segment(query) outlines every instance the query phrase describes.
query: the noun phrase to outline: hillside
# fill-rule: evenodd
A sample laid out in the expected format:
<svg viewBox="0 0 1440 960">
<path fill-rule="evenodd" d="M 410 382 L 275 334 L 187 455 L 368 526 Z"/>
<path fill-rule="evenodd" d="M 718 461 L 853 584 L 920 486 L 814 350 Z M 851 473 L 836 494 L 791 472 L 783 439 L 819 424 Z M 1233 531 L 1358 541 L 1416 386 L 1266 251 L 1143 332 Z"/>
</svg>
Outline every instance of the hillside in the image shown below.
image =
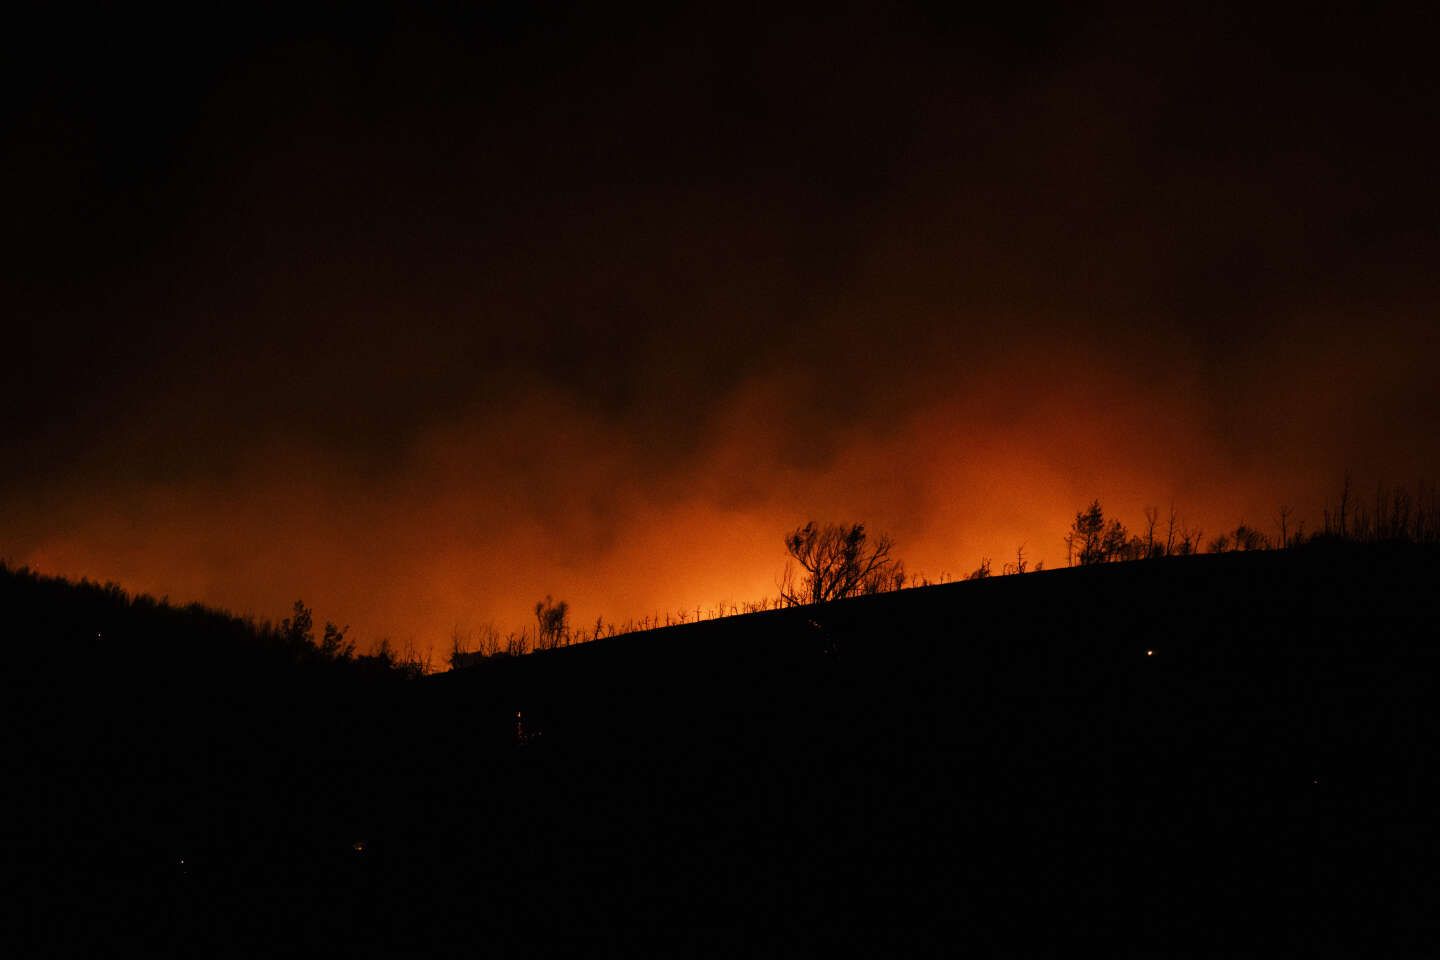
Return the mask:
<svg viewBox="0 0 1440 960">
<path fill-rule="evenodd" d="M 1428 943 L 1440 854 L 1431 826 L 1440 786 L 1435 764 L 1440 555 L 1433 547 L 1337 546 L 1147 561 L 952 584 L 628 635 L 402 684 L 299 674 L 293 669 L 229 671 L 211 655 L 155 672 L 138 636 L 119 647 L 138 656 L 87 660 L 19 581 L 7 582 L 6 611 L 30 610 L 12 647 L 69 651 L 63 672 L 21 674 L 22 712 L 54 708 L 59 724 L 30 723 L 13 751 L 35 808 L 6 839 L 32 871 L 31 937 L 43 944 L 129 937 L 245 956 L 279 942 L 378 956 L 482 945 L 496 952 L 804 954 L 871 947 L 906 956 L 983 940 L 1007 949 L 1089 941 L 1138 950 L 1309 949 Z"/>
</svg>

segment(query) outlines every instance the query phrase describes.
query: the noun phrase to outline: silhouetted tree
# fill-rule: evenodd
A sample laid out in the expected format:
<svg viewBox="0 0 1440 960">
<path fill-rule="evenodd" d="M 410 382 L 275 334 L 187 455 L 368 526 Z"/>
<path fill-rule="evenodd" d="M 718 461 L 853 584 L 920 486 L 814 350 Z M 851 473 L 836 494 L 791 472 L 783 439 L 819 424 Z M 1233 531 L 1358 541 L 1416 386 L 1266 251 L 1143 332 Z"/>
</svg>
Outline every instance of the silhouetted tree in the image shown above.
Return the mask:
<svg viewBox="0 0 1440 960">
<path fill-rule="evenodd" d="M 324 626 L 323 636 L 319 644 L 319 651 L 325 658 L 333 660 L 352 660 L 355 650 L 355 642 L 345 640 L 350 626 L 337 628 L 334 624 L 327 621 Z"/>
<path fill-rule="evenodd" d="M 566 601 L 555 601 L 548 594 L 543 600 L 536 603 L 534 610 L 537 621 L 537 649 L 553 649 L 562 645 L 568 638 L 568 627 L 567 620 L 569 608 Z"/>
<path fill-rule="evenodd" d="M 302 600 L 296 600 L 293 606 L 292 617 L 284 618 L 279 626 L 279 635 L 286 645 L 293 648 L 310 646 L 313 642 L 313 611 L 305 606 Z"/>
<path fill-rule="evenodd" d="M 358 658 L 363 666 L 368 666 L 383 671 L 389 671 L 395 668 L 396 662 L 395 651 L 388 637 L 381 639 L 375 647 L 373 652 Z"/>
<path fill-rule="evenodd" d="M 896 559 L 894 562 L 878 568 L 865 577 L 858 592 L 863 595 L 870 595 L 902 589 L 907 580 L 907 575 L 902 561 Z"/>
<path fill-rule="evenodd" d="M 326 621 L 321 639 L 317 642 L 313 630 L 314 624 L 313 611 L 304 605 L 303 601 L 297 600 L 292 607 L 292 616 L 283 619 L 278 629 L 278 634 L 283 644 L 293 655 L 303 659 L 311 659 L 317 652 L 323 659 L 348 661 L 354 658 L 355 642 L 345 640 L 349 627 L 337 627 L 332 623 Z"/>
<path fill-rule="evenodd" d="M 1006 575 L 1019 574 L 1024 574 L 1029 569 L 1030 565 L 1026 559 L 1024 553 L 1024 545 L 1022 544 L 1017 547 L 1015 561 L 1005 563 L 1002 568 L 1002 573 Z"/>
<path fill-rule="evenodd" d="M 1270 549 L 1271 543 L 1263 533 L 1241 522 L 1234 531 L 1223 533 L 1210 541 L 1207 551 L 1215 553 L 1257 551 Z"/>
<path fill-rule="evenodd" d="M 523 656 L 529 653 L 531 648 L 530 636 L 524 628 L 520 630 L 508 632 L 504 640 L 503 646 L 498 655 L 513 657 Z"/>
<path fill-rule="evenodd" d="M 1066 538 L 1067 551 L 1071 564 L 1088 565 L 1126 559 L 1129 552 L 1130 538 L 1128 531 L 1118 520 L 1112 520 L 1107 524 L 1100 503 L 1096 500 L 1088 507 L 1078 513 Z"/>
<path fill-rule="evenodd" d="M 1180 531 L 1179 539 L 1174 548 L 1173 553 L 1178 556 L 1188 556 L 1201 552 L 1203 530 L 1199 528 L 1192 529 L 1184 526 Z"/>
<path fill-rule="evenodd" d="M 1262 532 L 1241 522 L 1235 530 L 1233 535 L 1234 541 L 1234 549 L 1241 551 L 1253 551 L 1270 549 L 1270 541 Z"/>
<path fill-rule="evenodd" d="M 793 560 L 787 562 L 780 588 L 782 599 L 788 605 L 820 603 L 904 584 L 904 574 L 901 562 L 891 557 L 893 542 L 886 534 L 870 539 L 863 524 L 844 525 L 812 521 L 786 535 L 785 544 Z M 805 573 L 797 581 L 794 564 L 798 564 Z"/>
<path fill-rule="evenodd" d="M 1323 511 L 1324 525 L 1324 536 L 1345 539 L 1350 535 L 1349 524 L 1351 504 L 1351 479 L 1348 470 L 1344 477 L 1344 482 L 1338 505 L 1333 512 L 1328 508 Z"/>
</svg>

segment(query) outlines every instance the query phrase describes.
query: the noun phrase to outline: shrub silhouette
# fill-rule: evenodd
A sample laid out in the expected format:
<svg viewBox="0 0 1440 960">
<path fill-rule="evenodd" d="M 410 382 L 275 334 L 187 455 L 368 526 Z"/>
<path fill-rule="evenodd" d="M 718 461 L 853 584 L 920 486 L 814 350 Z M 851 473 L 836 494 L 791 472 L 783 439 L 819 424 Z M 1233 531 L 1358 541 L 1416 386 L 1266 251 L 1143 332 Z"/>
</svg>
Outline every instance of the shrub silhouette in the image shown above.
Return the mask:
<svg viewBox="0 0 1440 960">
<path fill-rule="evenodd" d="M 319 652 L 328 659 L 337 660 L 349 660 L 354 656 L 355 648 L 354 641 L 346 641 L 346 634 L 349 630 L 349 626 L 338 628 L 332 623 L 327 622 L 324 627 L 323 635 L 318 645 Z"/>
<path fill-rule="evenodd" d="M 1095 499 L 1089 507 L 1077 513 L 1065 541 L 1071 562 L 1082 566 L 1133 558 L 1132 554 L 1144 547 L 1144 541 L 1134 537 L 1135 549 L 1131 547 L 1132 539 L 1123 524 L 1113 519 L 1107 523 L 1099 501 Z"/>
<path fill-rule="evenodd" d="M 784 542 L 792 558 L 787 564 L 779 587 L 783 602 L 790 606 L 818 603 L 902 586 L 905 580 L 903 564 L 891 556 L 893 541 L 884 534 L 869 538 L 863 523 L 848 525 L 811 521 L 787 535 Z M 804 572 L 797 578 L 795 564 Z"/>
<path fill-rule="evenodd" d="M 543 599 L 535 604 L 534 611 L 537 622 L 537 632 L 536 649 L 554 649 L 565 644 L 569 638 L 569 629 L 567 619 L 569 610 L 568 603 L 564 601 L 555 601 L 548 595 Z"/>
<path fill-rule="evenodd" d="M 313 642 L 313 611 L 305 606 L 302 600 L 296 600 L 293 607 L 292 616 L 283 619 L 278 629 L 280 639 L 290 648 L 302 648 L 310 646 Z"/>
<path fill-rule="evenodd" d="M 292 616 L 283 619 L 278 629 L 278 636 L 282 645 L 298 658 L 309 659 L 318 654 L 320 659 L 326 661 L 351 661 L 355 654 L 355 643 L 345 638 L 350 626 L 338 627 L 327 621 L 324 625 L 322 636 L 317 643 L 313 630 L 314 624 L 313 611 L 300 600 L 296 600 L 292 609 Z"/>
<path fill-rule="evenodd" d="M 1207 548 L 1209 553 L 1246 552 L 1271 549 L 1272 545 L 1268 537 L 1258 530 L 1242 523 L 1232 531 L 1222 533 L 1210 541 Z"/>
</svg>

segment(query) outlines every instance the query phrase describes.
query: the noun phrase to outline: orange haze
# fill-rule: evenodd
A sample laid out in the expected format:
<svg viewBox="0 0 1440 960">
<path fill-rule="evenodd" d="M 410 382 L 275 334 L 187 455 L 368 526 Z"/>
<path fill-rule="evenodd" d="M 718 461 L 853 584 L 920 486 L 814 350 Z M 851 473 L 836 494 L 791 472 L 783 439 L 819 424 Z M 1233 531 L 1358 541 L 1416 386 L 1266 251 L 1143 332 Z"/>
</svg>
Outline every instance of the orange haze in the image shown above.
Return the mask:
<svg viewBox="0 0 1440 960">
<path fill-rule="evenodd" d="M 1213 533 L 1243 520 L 1269 530 L 1281 502 L 1315 523 L 1346 468 L 1371 468 L 1362 425 L 1345 419 L 1342 402 L 1299 402 L 1290 383 L 1244 383 L 1259 413 L 1239 444 L 1222 442 L 1207 425 L 1224 412 L 1204 403 L 1180 368 L 1165 381 L 1139 382 L 1066 351 L 1073 368 L 1059 376 L 1036 357 L 953 388 L 878 423 L 808 434 L 792 413 L 804 398 L 776 382 L 747 381 L 700 430 L 704 442 L 684 456 L 639 445 L 575 398 L 534 391 L 501 414 L 457 416 L 416 436 L 400 466 L 379 479 L 358 477 L 300 445 L 260 449 L 228 481 L 101 487 L 66 501 L 57 517 L 37 518 L 8 543 L 9 559 L 50 572 L 115 580 L 129 588 L 278 619 L 299 596 L 323 617 L 352 625 L 363 647 L 383 636 L 444 652 L 452 630 L 492 621 L 505 628 L 526 624 L 533 601 L 548 593 L 570 601 L 579 626 L 771 596 L 785 557 L 781 535 L 810 517 L 861 521 L 893 535 L 910 570 L 935 578 L 961 576 L 989 556 L 997 569 L 1023 545 L 1027 559 L 1062 566 L 1067 522 L 1092 497 L 1135 528 L 1146 505 L 1176 505 L 1185 523 Z M 1402 451 L 1368 473 L 1398 479 L 1435 466 Z M 1349 375 L 1353 390 L 1374 390 L 1363 369 Z M 1301 382 L 1319 372 L 1292 370 Z"/>
<path fill-rule="evenodd" d="M 4 307 L 21 332 L 0 343 L 0 559 L 278 620 L 298 597 L 367 646 L 383 636 L 445 651 L 452 628 L 521 627 L 546 593 L 570 601 L 578 626 L 771 596 L 784 563 L 783 534 L 810 519 L 863 522 L 891 534 L 911 571 L 939 580 L 1014 556 L 1060 565 L 1068 521 L 1094 497 L 1134 528 L 1150 503 L 1213 535 L 1242 521 L 1269 531 L 1282 502 L 1314 525 L 1349 469 L 1359 486 L 1437 476 L 1440 178 L 1434 176 L 1432 30 L 1384 11 L 1304 18 L 1259 9 L 1042 11 L 1014 5 L 841 5 L 832 15 L 765 19 L 712 6 L 641 17 L 602 5 L 476 5 L 442 14 L 414 5 L 396 19 L 260 17 L 246 27 L 197 21 L 178 45 L 162 30 L 60 28 L 49 45 L 27 38 L 6 92 L 20 104 L 4 128 Z"/>
</svg>

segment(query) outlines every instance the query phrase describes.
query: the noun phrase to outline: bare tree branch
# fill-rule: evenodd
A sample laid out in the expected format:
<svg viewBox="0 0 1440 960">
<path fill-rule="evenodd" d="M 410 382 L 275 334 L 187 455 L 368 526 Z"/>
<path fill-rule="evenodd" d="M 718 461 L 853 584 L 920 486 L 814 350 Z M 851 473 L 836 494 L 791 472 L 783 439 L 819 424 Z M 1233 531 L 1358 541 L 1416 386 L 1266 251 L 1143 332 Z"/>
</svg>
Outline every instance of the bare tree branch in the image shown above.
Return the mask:
<svg viewBox="0 0 1440 960">
<path fill-rule="evenodd" d="M 822 603 L 903 583 L 903 565 L 891 556 L 894 545 L 890 537 L 882 534 L 870 539 L 863 524 L 820 524 L 812 521 L 786 535 L 785 544 L 792 558 L 778 584 L 782 600 L 787 605 Z M 804 572 L 802 576 L 796 574 L 795 563 Z"/>
</svg>

